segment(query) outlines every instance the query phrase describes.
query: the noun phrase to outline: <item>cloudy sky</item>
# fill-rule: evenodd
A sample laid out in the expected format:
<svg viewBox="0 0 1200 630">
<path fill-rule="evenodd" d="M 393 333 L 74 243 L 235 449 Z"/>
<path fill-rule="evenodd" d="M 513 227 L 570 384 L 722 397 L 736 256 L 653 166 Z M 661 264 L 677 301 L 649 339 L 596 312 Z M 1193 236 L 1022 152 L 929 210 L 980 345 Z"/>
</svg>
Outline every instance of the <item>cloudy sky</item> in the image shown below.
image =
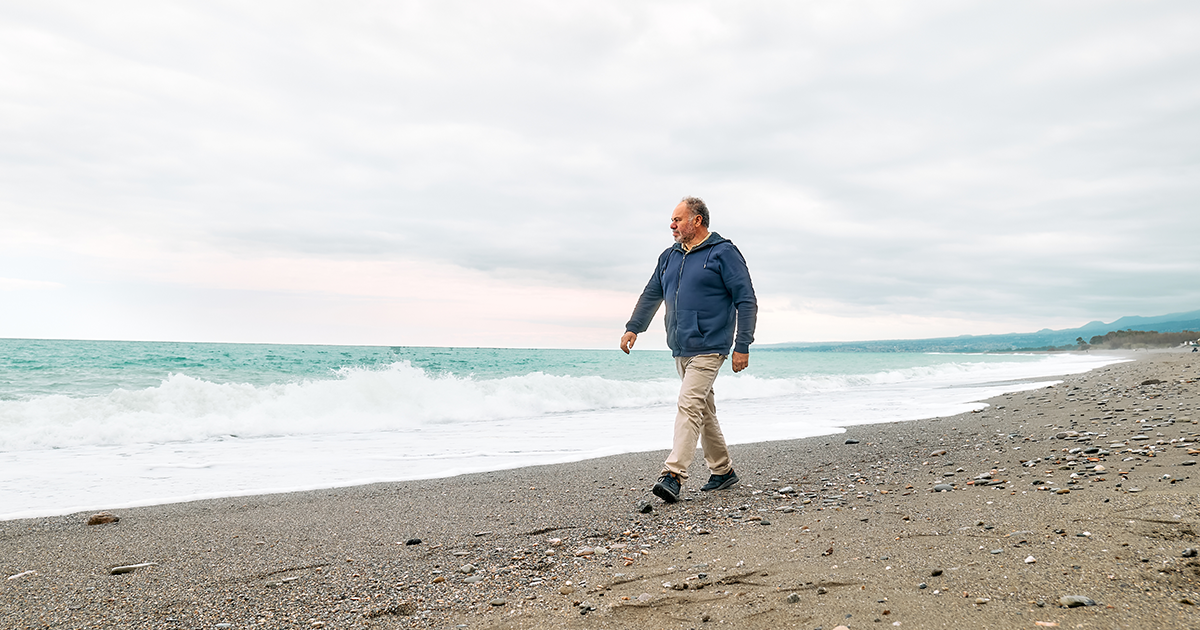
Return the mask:
<svg viewBox="0 0 1200 630">
<path fill-rule="evenodd" d="M 760 301 L 759 342 L 904 338 L 1025 331 L 1200 308 L 1200 6 L 1194 2 L 1008 1 L 573 2 L 564 0 L 487 2 L 60 2 L 0 4 L 0 337 L 613 348 L 659 252 L 670 244 L 668 215 L 682 195 L 700 195 L 713 209 L 713 228 L 739 245 L 749 262 Z M 663 345 L 657 322 L 643 347 Z"/>
</svg>

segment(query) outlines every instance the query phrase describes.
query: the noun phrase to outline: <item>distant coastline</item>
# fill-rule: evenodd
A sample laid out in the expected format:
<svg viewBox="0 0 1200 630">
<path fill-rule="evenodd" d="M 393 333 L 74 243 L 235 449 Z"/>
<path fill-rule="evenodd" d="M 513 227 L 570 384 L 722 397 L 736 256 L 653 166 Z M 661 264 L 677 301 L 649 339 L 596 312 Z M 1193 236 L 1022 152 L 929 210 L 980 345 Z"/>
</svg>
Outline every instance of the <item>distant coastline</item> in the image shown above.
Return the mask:
<svg viewBox="0 0 1200 630">
<path fill-rule="evenodd" d="M 1171 333 L 1200 330 L 1200 310 L 1152 317 L 1130 316 L 1120 318 L 1110 323 L 1094 321 L 1077 328 L 1057 330 L 1044 329 L 1036 332 L 918 339 L 833 342 L 790 342 L 771 344 L 755 344 L 755 350 L 778 351 L 839 352 L 903 352 L 990 353 L 1050 351 L 1071 351 L 1079 349 L 1078 339 L 1089 341 L 1094 337 L 1125 331 Z M 1122 346 L 1132 349 L 1139 345 Z"/>
</svg>

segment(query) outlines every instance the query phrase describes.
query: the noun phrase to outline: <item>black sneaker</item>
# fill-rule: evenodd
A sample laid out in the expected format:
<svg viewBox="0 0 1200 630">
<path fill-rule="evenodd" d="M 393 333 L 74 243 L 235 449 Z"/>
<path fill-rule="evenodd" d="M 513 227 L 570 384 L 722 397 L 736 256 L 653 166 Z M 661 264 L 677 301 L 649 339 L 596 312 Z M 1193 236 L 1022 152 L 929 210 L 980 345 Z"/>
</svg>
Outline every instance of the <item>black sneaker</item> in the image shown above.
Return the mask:
<svg viewBox="0 0 1200 630">
<path fill-rule="evenodd" d="M 739 478 L 731 468 L 729 472 L 723 475 L 712 474 L 707 483 L 701 487 L 701 491 L 722 490 L 730 487 L 738 482 Z"/>
<path fill-rule="evenodd" d="M 678 478 L 675 474 L 669 472 L 664 474 L 652 488 L 653 494 L 657 496 L 667 503 L 673 503 L 678 501 L 681 488 Z"/>
</svg>

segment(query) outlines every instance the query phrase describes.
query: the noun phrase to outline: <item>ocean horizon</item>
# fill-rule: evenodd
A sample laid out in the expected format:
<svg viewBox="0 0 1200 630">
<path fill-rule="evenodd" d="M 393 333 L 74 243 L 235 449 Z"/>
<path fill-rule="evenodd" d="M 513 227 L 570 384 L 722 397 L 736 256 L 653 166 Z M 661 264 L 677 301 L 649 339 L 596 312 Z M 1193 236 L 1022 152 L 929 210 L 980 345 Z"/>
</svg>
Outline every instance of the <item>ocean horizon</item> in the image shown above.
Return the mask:
<svg viewBox="0 0 1200 630">
<path fill-rule="evenodd" d="M 0 339 L 0 520 L 185 501 L 439 477 L 664 449 L 670 444 L 678 382 L 669 351 L 638 349 L 628 356 L 617 350 L 571 350 Z M 1126 359 L 1102 354 L 825 353 L 765 349 L 752 351 L 750 369 L 735 376 L 726 364 L 715 386 L 721 423 L 731 445 L 841 433 L 848 426 L 952 415 L 984 407 L 983 398 L 1049 385 L 1056 376 L 1082 372 Z M 647 476 L 658 474 L 658 459 L 647 458 Z"/>
</svg>

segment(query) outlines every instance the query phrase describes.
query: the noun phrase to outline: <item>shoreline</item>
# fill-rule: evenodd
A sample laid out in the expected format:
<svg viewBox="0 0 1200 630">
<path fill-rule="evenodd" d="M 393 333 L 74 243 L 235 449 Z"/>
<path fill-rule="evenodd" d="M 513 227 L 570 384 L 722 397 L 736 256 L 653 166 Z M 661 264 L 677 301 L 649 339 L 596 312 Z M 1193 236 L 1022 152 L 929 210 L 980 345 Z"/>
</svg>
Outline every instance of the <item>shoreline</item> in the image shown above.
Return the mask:
<svg viewBox="0 0 1200 630">
<path fill-rule="evenodd" d="M 139 390 L 136 395 L 182 410 L 180 418 L 153 416 L 141 421 L 168 428 L 151 431 L 140 444 L 70 444 L 72 432 L 87 433 L 78 422 L 55 439 L 68 441 L 57 448 L 20 444 L 31 432 L 18 426 L 1 459 L 0 521 L 64 515 L 83 510 L 122 509 L 227 497 L 296 492 L 379 483 L 409 481 L 589 459 L 624 452 L 635 453 L 670 443 L 670 426 L 655 421 L 673 410 L 678 385 L 664 378 L 638 387 L 655 402 L 627 407 L 615 399 L 612 407 L 514 416 L 512 420 L 474 421 L 454 395 L 496 397 L 503 406 L 518 398 L 525 407 L 538 408 L 538 394 L 575 403 L 584 381 L 543 382 L 526 376 L 489 394 L 493 380 L 451 388 L 444 404 L 461 415 L 451 422 L 398 421 L 375 432 L 362 407 L 371 403 L 366 393 L 384 396 L 394 406 L 412 392 L 417 403 L 428 405 L 431 394 L 415 391 L 413 379 L 389 376 L 382 382 L 316 383 L 279 398 L 267 395 L 262 410 L 251 404 L 221 406 L 234 419 L 195 427 L 196 434 L 214 434 L 203 440 L 172 439 L 191 422 L 187 413 L 212 396 L 224 401 L 221 386 L 202 382 L 184 388 Z M 1091 357 L 1027 357 L 1017 360 L 958 357 L 869 361 L 842 374 L 836 371 L 843 362 L 778 361 L 759 378 L 733 379 L 720 388 L 727 438 L 732 443 L 774 441 L 842 432 L 846 426 L 949 415 L 974 408 L 977 401 L 1012 388 L 1034 387 L 1065 372 L 1076 372 L 1126 358 L 1111 354 Z M 112 434 L 133 431 L 127 412 L 108 417 L 107 404 L 123 410 L 125 403 L 110 397 L 85 400 L 76 416 L 95 412 Z M 267 425 L 295 412 L 295 434 L 265 435 L 244 425 L 256 414 L 266 416 Z M 286 408 L 316 398 L 322 409 L 345 405 L 352 421 L 337 422 L 334 412 L 310 414 Z M 43 411 L 17 406 L 16 414 L 32 428 Z M 806 376 L 794 377 L 778 372 L 779 365 L 808 371 Z M 439 385 L 417 374 L 416 384 Z M 247 393 L 256 401 L 264 392 Z M 49 419 L 51 428 L 62 419 Z"/>
<path fill-rule="evenodd" d="M 1200 562 L 1181 554 L 1200 545 L 1196 479 L 1192 478 L 1200 416 L 1200 361 L 1188 352 L 1137 352 L 1136 360 L 1063 377 L 1061 385 L 994 397 L 986 410 L 933 419 L 845 427 L 843 434 L 730 446 L 743 482 L 721 493 L 695 492 L 707 471 L 697 462 L 684 501 L 667 507 L 648 493 L 665 450 L 444 478 L 121 509 L 121 522 L 87 527 L 87 514 L 0 521 L 0 617 L 7 627 L 278 627 L 496 627 L 500 628 L 695 627 L 713 621 L 740 627 L 958 627 L 964 618 L 981 627 L 1035 627 L 1035 621 L 1071 625 L 1194 627 L 1200 624 Z M 1088 596 L 1097 606 L 1058 608 L 1063 595 Z M 123 575 L 109 575 L 111 567 L 156 562 Z M 1118 449 L 1106 440 L 1130 437 L 1149 434 Z M 947 493 L 929 491 L 946 480 L 958 486 Z"/>
</svg>

